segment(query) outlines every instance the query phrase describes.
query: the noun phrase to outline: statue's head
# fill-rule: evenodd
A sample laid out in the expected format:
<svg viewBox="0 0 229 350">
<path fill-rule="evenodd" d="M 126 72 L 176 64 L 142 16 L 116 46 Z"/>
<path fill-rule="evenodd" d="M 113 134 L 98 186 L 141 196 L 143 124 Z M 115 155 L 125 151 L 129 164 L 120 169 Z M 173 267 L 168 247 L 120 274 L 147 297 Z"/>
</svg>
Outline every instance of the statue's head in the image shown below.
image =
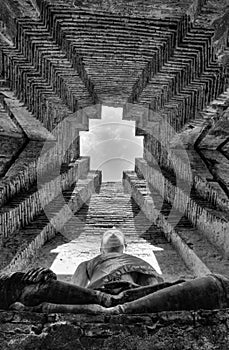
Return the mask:
<svg viewBox="0 0 229 350">
<path fill-rule="evenodd" d="M 103 234 L 101 242 L 101 247 L 100 249 L 101 253 L 120 252 L 121 254 L 124 250 L 126 246 L 125 237 L 123 232 L 113 227 L 113 228 L 108 230 Z"/>
</svg>

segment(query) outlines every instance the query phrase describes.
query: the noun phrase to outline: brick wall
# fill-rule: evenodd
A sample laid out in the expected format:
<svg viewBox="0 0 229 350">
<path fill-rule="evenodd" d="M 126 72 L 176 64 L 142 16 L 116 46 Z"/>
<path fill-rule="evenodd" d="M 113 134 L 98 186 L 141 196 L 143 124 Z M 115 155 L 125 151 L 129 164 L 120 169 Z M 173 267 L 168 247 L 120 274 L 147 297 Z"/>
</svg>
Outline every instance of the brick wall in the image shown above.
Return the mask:
<svg viewBox="0 0 229 350">
<path fill-rule="evenodd" d="M 65 190 L 72 186 L 79 178 L 87 173 L 89 165 L 87 158 L 83 163 L 77 160 L 74 165 L 69 170 L 55 178 L 45 182 L 42 187 L 35 191 L 30 195 L 28 191 L 28 196 L 23 199 L 14 207 L 9 205 L 9 209 L 5 206 L 1 211 L 0 218 L 0 227 L 1 237 L 7 237 L 14 232 L 27 224 L 33 220 L 35 216 L 39 214 L 43 209 L 45 205 L 46 205 L 57 197 L 61 190 Z"/>
</svg>

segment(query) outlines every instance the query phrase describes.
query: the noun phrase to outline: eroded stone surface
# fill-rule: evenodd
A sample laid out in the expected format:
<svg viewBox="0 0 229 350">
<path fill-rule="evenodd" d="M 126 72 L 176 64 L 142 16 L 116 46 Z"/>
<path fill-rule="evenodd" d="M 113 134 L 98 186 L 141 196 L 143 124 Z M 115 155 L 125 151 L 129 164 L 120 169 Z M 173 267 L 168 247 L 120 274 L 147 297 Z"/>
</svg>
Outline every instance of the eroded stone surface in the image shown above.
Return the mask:
<svg viewBox="0 0 229 350">
<path fill-rule="evenodd" d="M 13 350 L 16 348 L 20 350 L 34 349 L 35 350 L 90 349 L 118 350 L 116 349 L 131 350 L 148 350 L 155 349 L 160 350 L 165 349 L 172 350 L 176 349 L 189 350 L 224 350 L 228 349 L 229 343 L 228 323 L 229 311 L 228 309 L 219 311 L 177 312 L 164 312 L 157 314 L 104 316 L 57 314 L 48 315 L 44 314 L 35 314 L 11 312 L 0 312 L 0 321 L 1 327 L 0 340 L 1 350 Z"/>
</svg>

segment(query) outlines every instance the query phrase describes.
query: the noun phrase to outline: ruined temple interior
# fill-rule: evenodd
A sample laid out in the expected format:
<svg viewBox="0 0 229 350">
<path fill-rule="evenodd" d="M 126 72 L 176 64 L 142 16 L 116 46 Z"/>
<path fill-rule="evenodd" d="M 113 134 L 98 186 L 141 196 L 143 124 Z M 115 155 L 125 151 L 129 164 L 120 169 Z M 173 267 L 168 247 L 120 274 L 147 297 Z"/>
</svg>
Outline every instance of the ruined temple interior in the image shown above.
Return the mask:
<svg viewBox="0 0 229 350">
<path fill-rule="evenodd" d="M 136 255 L 150 262 L 165 280 L 188 279 L 214 273 L 229 275 L 229 41 L 229 0 L 208 1 L 204 0 L 132 0 L 0 0 L 0 231 L 1 243 L 0 270 L 9 273 L 39 266 L 51 268 L 62 281 L 70 282 L 78 263 L 98 255 L 100 236 L 109 228 L 115 226 L 126 232 L 127 253 Z M 131 170 L 124 169 L 119 181 L 103 181 L 103 171 L 90 167 L 90 157 L 83 156 L 80 149 L 81 131 L 88 132 L 90 120 L 100 120 L 103 106 L 122 109 L 122 120 L 135 122 L 135 135 L 143 138 L 142 156 L 136 158 Z M 82 343 L 77 343 L 79 349 L 84 348 Z"/>
</svg>

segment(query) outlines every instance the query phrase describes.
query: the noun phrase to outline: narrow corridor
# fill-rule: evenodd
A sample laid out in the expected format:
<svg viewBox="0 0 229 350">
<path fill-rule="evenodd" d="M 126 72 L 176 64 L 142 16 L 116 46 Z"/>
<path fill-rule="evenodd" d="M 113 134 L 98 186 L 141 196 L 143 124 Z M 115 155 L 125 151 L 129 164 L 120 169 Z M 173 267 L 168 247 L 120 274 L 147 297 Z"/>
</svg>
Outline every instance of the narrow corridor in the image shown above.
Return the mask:
<svg viewBox="0 0 229 350">
<path fill-rule="evenodd" d="M 100 194 L 93 194 L 89 202 L 85 203 L 81 209 L 75 214 L 79 220 L 78 227 L 68 227 L 66 235 L 57 234 L 55 238 L 45 244 L 39 251 L 37 256 L 33 259 L 28 267 L 40 266 L 49 267 L 58 275 L 58 279 L 65 281 L 70 281 L 73 273 L 80 262 L 90 259 L 99 253 L 101 235 L 110 227 L 115 226 L 122 230 L 126 234 L 127 248 L 127 253 L 135 255 L 144 259 L 153 265 L 157 272 L 161 273 L 166 280 L 173 280 L 181 277 L 189 278 L 193 276 L 191 271 L 187 268 L 179 255 L 170 243 L 168 243 L 161 230 L 154 225 L 152 225 L 129 195 L 123 192 L 123 187 L 121 183 L 110 182 L 101 184 Z"/>
</svg>

